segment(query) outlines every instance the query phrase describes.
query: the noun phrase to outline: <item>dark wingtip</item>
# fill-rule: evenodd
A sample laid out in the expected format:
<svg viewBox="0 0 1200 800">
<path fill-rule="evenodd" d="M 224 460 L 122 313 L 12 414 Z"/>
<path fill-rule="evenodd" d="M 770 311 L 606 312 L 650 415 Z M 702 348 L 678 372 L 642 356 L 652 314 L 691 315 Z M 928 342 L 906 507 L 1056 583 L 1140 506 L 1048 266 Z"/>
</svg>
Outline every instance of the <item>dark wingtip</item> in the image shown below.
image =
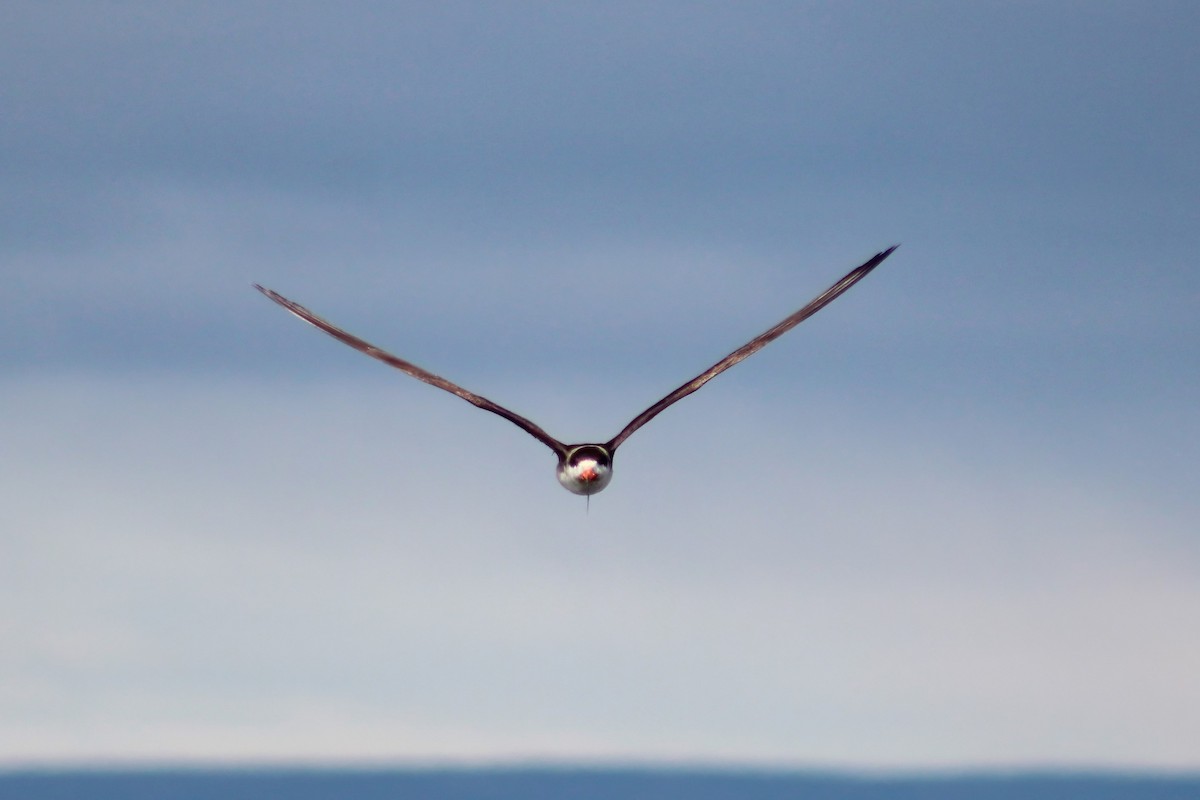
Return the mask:
<svg viewBox="0 0 1200 800">
<path fill-rule="evenodd" d="M 887 248 L 879 252 L 865 263 L 858 272 L 863 275 L 872 270 L 889 257 L 900 245 L 898 243 Z"/>
<path fill-rule="evenodd" d="M 273 290 L 256 283 L 251 283 L 253 287 L 269 299 L 277 303 L 286 307 L 290 307 L 291 303 L 282 296 Z"/>
</svg>

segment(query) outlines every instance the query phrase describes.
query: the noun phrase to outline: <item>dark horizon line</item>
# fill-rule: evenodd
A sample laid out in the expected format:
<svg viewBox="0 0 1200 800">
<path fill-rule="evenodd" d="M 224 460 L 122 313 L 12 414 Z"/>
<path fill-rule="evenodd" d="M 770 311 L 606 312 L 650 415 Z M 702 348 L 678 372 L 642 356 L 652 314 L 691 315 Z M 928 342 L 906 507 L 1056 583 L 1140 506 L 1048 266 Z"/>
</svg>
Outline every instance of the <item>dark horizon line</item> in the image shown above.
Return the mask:
<svg viewBox="0 0 1200 800">
<path fill-rule="evenodd" d="M 823 777 L 875 781 L 975 778 L 986 779 L 1047 778 L 1159 778 L 1200 780 L 1200 766 L 1184 767 L 1119 764 L 1084 764 L 1037 762 L 1014 762 L 1010 764 L 971 764 L 934 766 L 854 765 L 703 759 L 572 758 L 485 759 L 327 758 L 258 758 L 254 759 L 169 757 L 161 758 L 0 759 L 0 777 L 16 774 L 123 774 L 146 773 L 344 773 L 427 773 L 666 774 Z"/>
</svg>

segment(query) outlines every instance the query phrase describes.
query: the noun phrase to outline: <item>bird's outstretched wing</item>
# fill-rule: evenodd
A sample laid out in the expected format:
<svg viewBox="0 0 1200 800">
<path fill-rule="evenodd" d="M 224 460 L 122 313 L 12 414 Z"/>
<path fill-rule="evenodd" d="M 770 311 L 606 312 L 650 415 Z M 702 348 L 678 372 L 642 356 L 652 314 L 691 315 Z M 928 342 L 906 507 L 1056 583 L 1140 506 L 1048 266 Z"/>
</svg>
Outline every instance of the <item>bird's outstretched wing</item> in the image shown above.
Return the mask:
<svg viewBox="0 0 1200 800">
<path fill-rule="evenodd" d="M 536 424 L 488 399 L 463 388 L 450 381 L 389 353 L 337 327 L 300 305 L 273 291 L 255 283 L 255 288 L 272 300 L 300 318 L 346 344 L 421 381 L 451 393 L 482 409 L 492 412 L 510 421 L 549 447 L 561 456 L 565 454 L 567 448 Z"/>
<path fill-rule="evenodd" d="M 616 436 L 605 445 L 611 454 L 631 435 L 668 407 L 697 390 L 714 377 L 750 356 L 818 311 L 842 294 L 882 262 L 896 249 L 898 244 L 879 253 L 863 264 L 853 270 L 812 301 L 779 323 L 728 355 L 697 376 L 676 389 L 639 414 Z"/>
</svg>

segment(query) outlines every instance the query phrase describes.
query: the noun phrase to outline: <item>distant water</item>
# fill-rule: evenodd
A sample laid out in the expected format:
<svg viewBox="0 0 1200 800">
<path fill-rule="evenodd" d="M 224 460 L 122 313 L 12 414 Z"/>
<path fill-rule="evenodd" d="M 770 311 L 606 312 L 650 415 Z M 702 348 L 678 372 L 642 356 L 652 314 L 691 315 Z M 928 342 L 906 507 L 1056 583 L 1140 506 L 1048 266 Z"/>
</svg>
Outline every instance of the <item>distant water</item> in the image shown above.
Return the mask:
<svg viewBox="0 0 1200 800">
<path fill-rule="evenodd" d="M 290 769 L 172 769 L 125 771 L 0 771 L 0 800 L 307 800 L 638 800 L 1200 800 L 1200 774 L 1185 776 L 1074 774 L 1031 774 L 862 777 L 842 774 L 635 769 L 400 769 L 378 770 Z"/>
</svg>

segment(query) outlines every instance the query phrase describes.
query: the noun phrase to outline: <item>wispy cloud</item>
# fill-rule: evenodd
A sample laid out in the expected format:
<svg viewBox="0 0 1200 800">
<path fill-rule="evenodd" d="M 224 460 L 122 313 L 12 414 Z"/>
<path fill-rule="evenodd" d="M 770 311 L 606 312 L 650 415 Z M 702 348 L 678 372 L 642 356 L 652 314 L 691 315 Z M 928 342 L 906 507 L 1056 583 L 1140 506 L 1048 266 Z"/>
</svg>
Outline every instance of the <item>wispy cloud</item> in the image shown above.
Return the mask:
<svg viewBox="0 0 1200 800">
<path fill-rule="evenodd" d="M 0 759 L 102 757 L 664 757 L 885 765 L 1053 763 L 1196 766 L 1198 656 L 1194 473 L 1198 450 L 1194 244 L 1197 14 L 1190 6 L 1004 6 L 525 4 L 519 7 L 279 4 L 183 6 L 7 3 L 0 13 L 0 275 L 0 442 Z M 613 486 L 585 509 L 554 484 L 552 455 L 517 429 L 366 359 L 282 314 L 249 288 L 267 283 L 357 333 L 531 416 L 563 439 L 606 439 L 655 398 L 788 313 L 876 250 L 900 241 L 897 256 L 819 316 L 659 418 L 622 449 Z"/>
</svg>

